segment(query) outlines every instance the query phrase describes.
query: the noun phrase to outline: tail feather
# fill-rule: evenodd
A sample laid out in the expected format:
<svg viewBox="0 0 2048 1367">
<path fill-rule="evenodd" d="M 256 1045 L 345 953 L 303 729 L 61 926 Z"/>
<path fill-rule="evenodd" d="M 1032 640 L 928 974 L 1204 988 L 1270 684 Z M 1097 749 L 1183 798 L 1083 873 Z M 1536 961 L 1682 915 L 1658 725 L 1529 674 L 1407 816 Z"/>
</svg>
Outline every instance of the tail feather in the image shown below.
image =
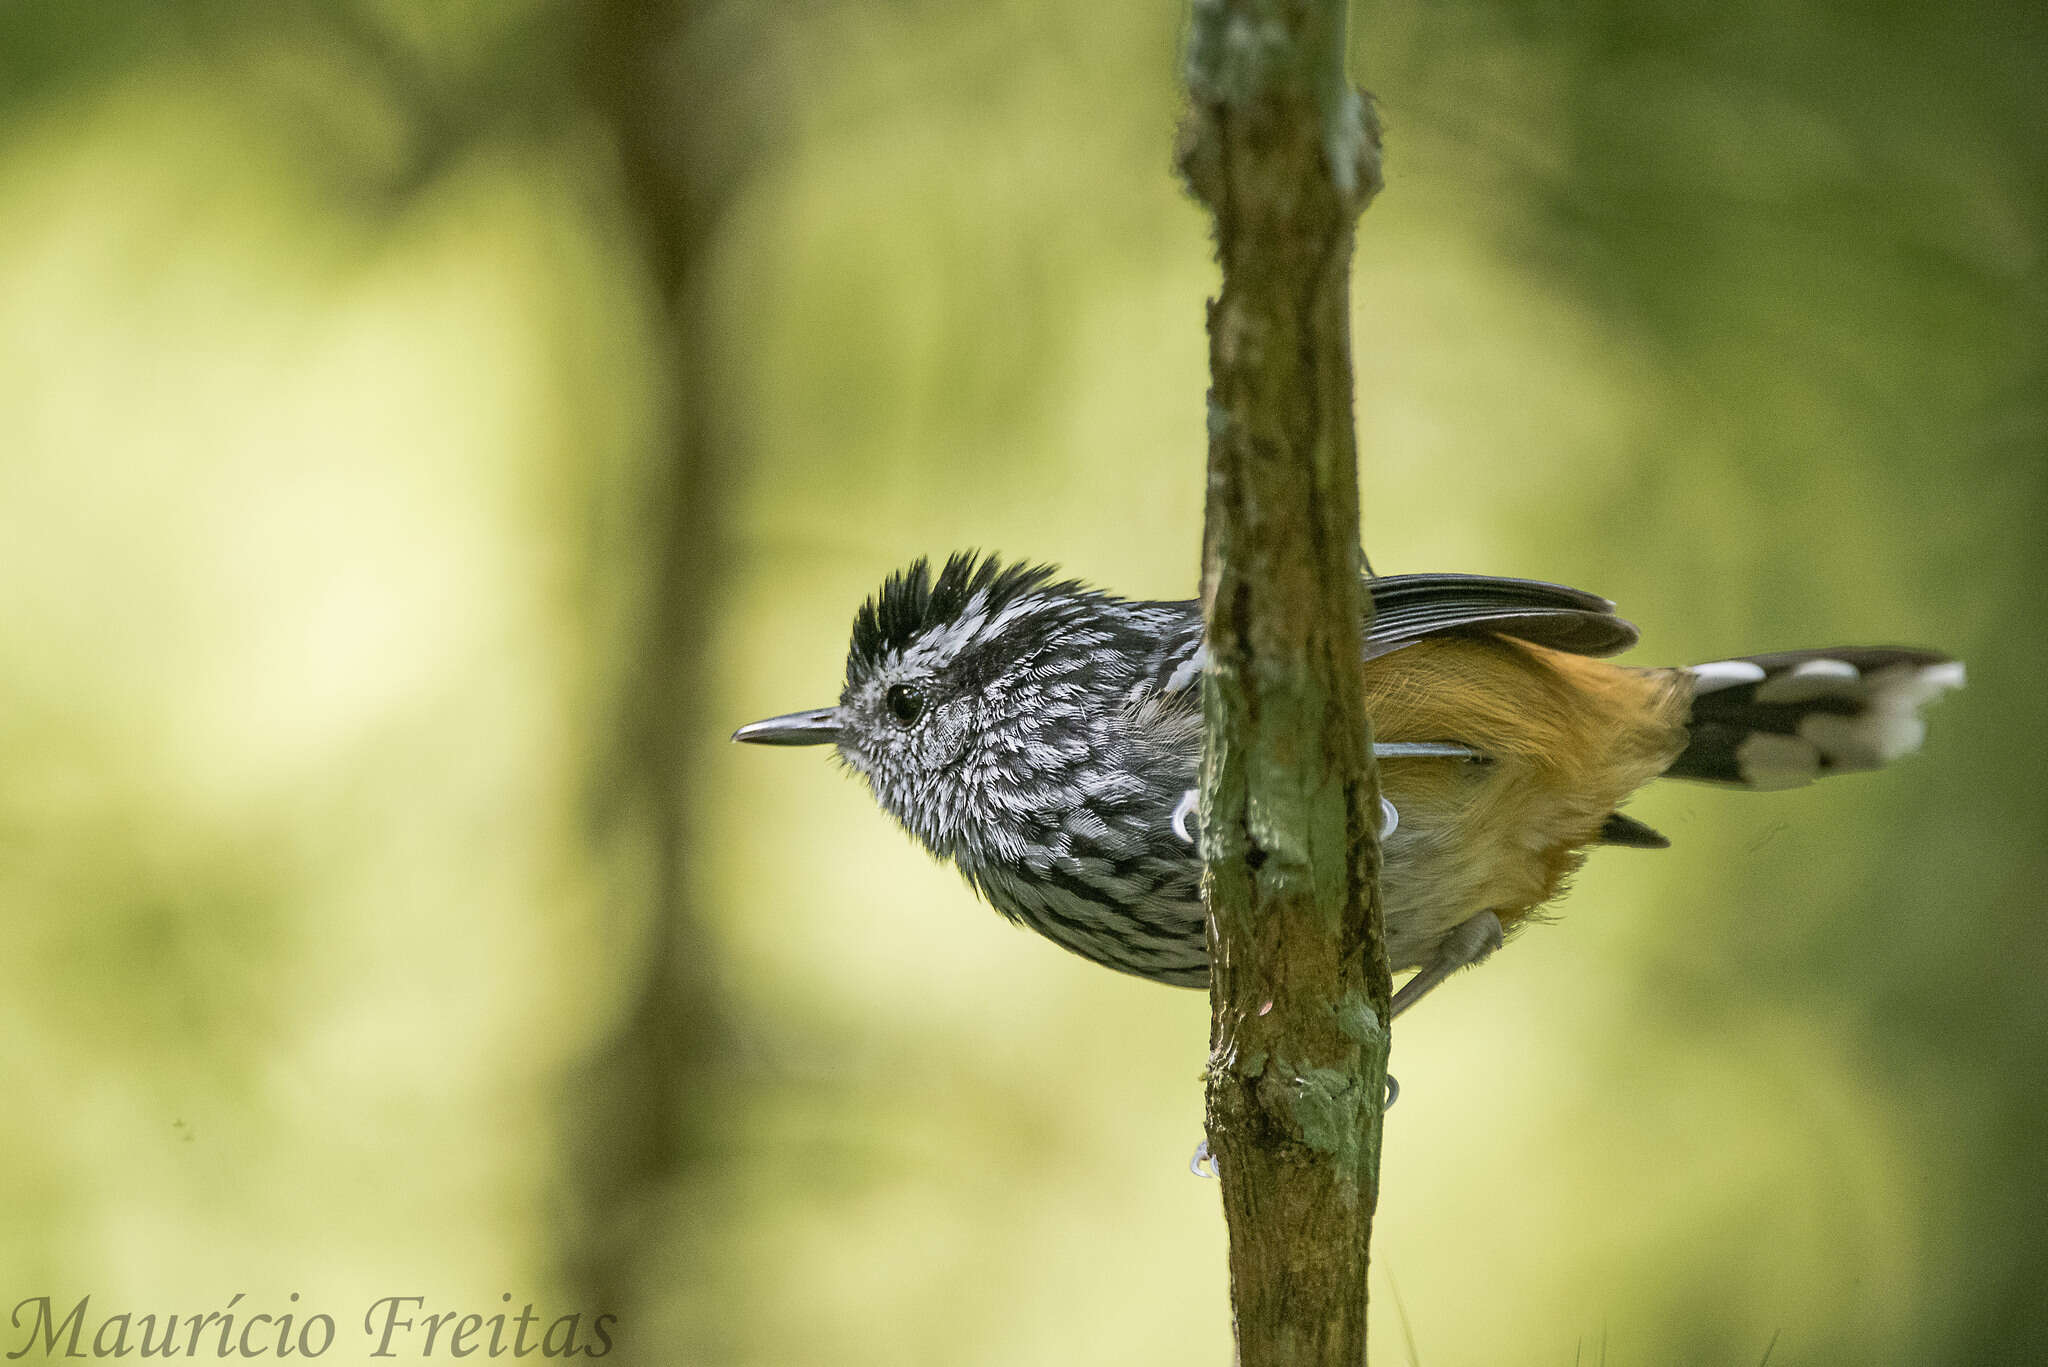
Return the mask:
<svg viewBox="0 0 2048 1367">
<path fill-rule="evenodd" d="M 1872 769 L 1919 748 L 1926 731 L 1919 709 L 1964 682 L 1963 663 L 1932 651 L 1890 647 L 1848 647 L 1778 653 L 1711 662 L 1678 672 L 1693 688 L 1687 747 L 1666 773 L 1671 776 L 1764 789 L 1797 786 L 1826 775 Z"/>
</svg>

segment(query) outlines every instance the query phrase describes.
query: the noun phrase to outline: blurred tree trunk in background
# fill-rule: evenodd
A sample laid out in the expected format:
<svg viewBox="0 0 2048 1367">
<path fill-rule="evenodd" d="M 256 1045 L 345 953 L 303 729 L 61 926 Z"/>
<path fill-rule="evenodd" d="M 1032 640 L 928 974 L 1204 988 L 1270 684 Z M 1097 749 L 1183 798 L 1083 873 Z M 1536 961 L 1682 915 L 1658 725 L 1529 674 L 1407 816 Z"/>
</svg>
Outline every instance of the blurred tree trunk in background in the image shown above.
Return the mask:
<svg viewBox="0 0 2048 1367">
<path fill-rule="evenodd" d="M 744 5 L 611 0 L 590 8 L 578 70 L 582 98 L 611 143 L 625 232 L 642 265 L 664 350 L 659 368 L 666 376 L 638 495 L 633 594 L 614 729 L 592 782 L 594 835 L 613 877 L 616 926 L 638 933 L 614 1025 L 570 1082 L 564 1105 L 569 1134 L 561 1176 L 569 1196 L 560 1256 L 579 1305 L 622 1315 L 623 1334 L 646 1333 L 656 1304 L 676 1287 L 648 1285 L 654 1267 L 711 1275 L 694 1261 L 719 1243 L 712 1235 L 724 1186 L 712 1174 L 734 1085 L 731 1038 L 705 922 L 695 911 L 693 782 L 714 732 L 706 705 L 713 625 L 721 606 L 725 499 L 730 479 L 743 467 L 744 428 L 731 420 L 717 346 L 711 259 L 722 216 L 759 151 L 756 128 L 738 107 L 741 89 L 758 89 L 759 73 L 746 48 L 751 21 Z M 697 1324 L 690 1332 L 717 1338 L 717 1325 Z"/>
</svg>

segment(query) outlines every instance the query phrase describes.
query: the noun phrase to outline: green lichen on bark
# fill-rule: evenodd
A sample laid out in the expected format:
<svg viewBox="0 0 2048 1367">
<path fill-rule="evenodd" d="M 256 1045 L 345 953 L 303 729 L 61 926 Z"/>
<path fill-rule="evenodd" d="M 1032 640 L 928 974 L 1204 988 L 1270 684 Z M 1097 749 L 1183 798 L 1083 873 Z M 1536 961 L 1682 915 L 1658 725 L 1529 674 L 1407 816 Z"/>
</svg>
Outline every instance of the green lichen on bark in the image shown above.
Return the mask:
<svg viewBox="0 0 2048 1367">
<path fill-rule="evenodd" d="M 1293 1102 L 1297 1124 L 1303 1139 L 1311 1149 L 1347 1160 L 1338 1162 L 1340 1172 L 1357 1161 L 1357 1151 L 1366 1121 L 1363 1113 L 1362 1090 L 1350 1074 L 1337 1068 L 1304 1068 L 1292 1078 L 1296 1093 Z"/>
</svg>

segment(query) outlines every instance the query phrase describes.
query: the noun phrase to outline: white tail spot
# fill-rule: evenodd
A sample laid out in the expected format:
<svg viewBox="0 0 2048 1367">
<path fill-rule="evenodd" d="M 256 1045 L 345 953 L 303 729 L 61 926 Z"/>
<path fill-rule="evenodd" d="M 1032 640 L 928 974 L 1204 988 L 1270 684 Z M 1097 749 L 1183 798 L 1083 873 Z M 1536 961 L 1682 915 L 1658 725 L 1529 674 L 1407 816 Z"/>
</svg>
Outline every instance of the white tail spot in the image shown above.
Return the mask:
<svg viewBox="0 0 2048 1367">
<path fill-rule="evenodd" d="M 1696 694 L 1704 694 L 1728 688 L 1761 681 L 1765 678 L 1765 670 L 1753 662 L 1745 660 L 1726 660 L 1706 663 L 1691 667 L 1688 671 L 1695 679 L 1694 690 Z"/>
<path fill-rule="evenodd" d="M 1814 745 L 1826 757 L 1831 772 L 1851 772 L 1878 768 L 1888 761 L 1917 750 L 1925 738 L 1925 724 L 1915 713 L 1885 711 L 1873 708 L 1853 718 L 1817 712 L 1800 720 L 1799 735 Z"/>
<path fill-rule="evenodd" d="M 1810 782 L 1819 772 L 1820 750 L 1814 743 L 1800 737 L 1760 731 L 1751 734 L 1736 747 L 1735 757 L 1742 780 L 1751 787 L 1762 789 L 1790 788 Z"/>
<path fill-rule="evenodd" d="M 1761 703 L 1784 704 L 1805 702 L 1822 697 L 1862 698 L 1866 692 L 1863 677 L 1855 665 L 1841 660 L 1818 658 L 1803 661 L 1792 668 L 1769 679 L 1756 689 L 1754 699 Z"/>
<path fill-rule="evenodd" d="M 1819 748 L 1832 770 L 1849 771 L 1872 769 L 1917 750 L 1925 739 L 1926 726 L 1918 710 L 1945 693 L 1963 686 L 1965 673 L 1962 662 L 1946 661 L 1931 665 L 1898 664 L 1874 671 L 1865 678 L 1870 703 L 1854 717 L 1818 713 L 1801 719 L 1799 734 Z"/>
<path fill-rule="evenodd" d="M 1963 662 L 1951 660 L 1924 666 L 1901 665 L 1874 672 L 1870 678 L 1874 706 L 1916 710 L 1946 693 L 1962 688 L 1967 680 Z"/>
</svg>

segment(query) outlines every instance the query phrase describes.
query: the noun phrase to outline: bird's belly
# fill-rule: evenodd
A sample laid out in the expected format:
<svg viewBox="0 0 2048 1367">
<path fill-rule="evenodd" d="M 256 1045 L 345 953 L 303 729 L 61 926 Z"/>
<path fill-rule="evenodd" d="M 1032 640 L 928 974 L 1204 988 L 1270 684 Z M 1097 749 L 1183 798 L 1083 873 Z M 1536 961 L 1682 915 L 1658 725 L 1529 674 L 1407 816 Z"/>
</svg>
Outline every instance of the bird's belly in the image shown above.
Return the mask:
<svg viewBox="0 0 2048 1367">
<path fill-rule="evenodd" d="M 1081 956 L 1122 972 L 1180 986 L 1203 987 L 1208 979 L 1205 915 L 1199 892 L 1200 862 L 1192 853 L 1183 860 L 1150 863 L 1142 878 L 1105 883 L 1090 877 L 1094 870 L 993 865 L 963 871 L 1001 913 Z"/>
<path fill-rule="evenodd" d="M 1596 839 L 1605 816 L 1640 776 L 1620 783 L 1574 787 L 1548 766 L 1517 758 L 1475 763 L 1456 758 L 1385 760 L 1379 769 L 1384 793 L 1400 813 L 1398 827 L 1383 840 L 1382 905 L 1390 967 L 1397 972 L 1426 965 L 1451 930 L 1480 912 L 1492 911 L 1509 931 L 1556 894 Z M 1133 860 L 1089 856 L 1082 841 L 1064 856 L 974 864 L 953 852 L 964 873 L 1000 912 L 1089 960 L 1138 976 L 1194 988 L 1207 984 L 1208 967 L 1199 855 L 1176 835 Z"/>
<path fill-rule="evenodd" d="M 1427 641 L 1369 663 L 1366 683 L 1376 742 L 1450 740 L 1471 746 L 1487 760 L 1386 757 L 1379 766 L 1384 792 L 1402 816 L 1385 845 L 1383 897 L 1390 962 L 1397 969 L 1423 966 L 1453 927 L 1482 912 L 1493 912 L 1508 931 L 1560 891 L 1607 819 L 1634 790 L 1664 770 L 1685 744 L 1683 701 L 1662 672 L 1631 670 L 1504 639 L 1445 639 Z"/>
<path fill-rule="evenodd" d="M 1383 843 L 1382 903 L 1390 966 L 1396 971 L 1428 964 L 1445 936 L 1473 915 L 1491 910 L 1511 932 L 1529 913 L 1554 897 L 1583 862 L 1586 848 L 1598 838 L 1601 821 L 1622 793 L 1603 791 L 1590 794 L 1564 789 L 1542 767 L 1515 760 L 1486 764 L 1434 761 L 1382 765 L 1383 791 L 1401 814 L 1398 827 Z"/>
<path fill-rule="evenodd" d="M 1450 930 L 1480 911 L 1493 910 L 1511 930 L 1534 907 L 1549 899 L 1583 857 L 1579 849 L 1596 835 L 1592 825 L 1560 831 L 1555 810 L 1499 809 L 1481 793 L 1417 793 L 1384 769 L 1388 795 L 1402 813 L 1398 829 L 1383 842 L 1382 905 L 1390 967 L 1397 972 L 1425 965 Z M 1199 895 L 1200 858 L 1190 849 L 1172 876 L 1154 877 L 1146 891 L 1095 886 L 1066 872 L 997 864 L 966 870 L 970 880 L 1000 912 L 1087 959 L 1123 972 L 1181 986 L 1204 987 L 1208 974 L 1205 914 Z"/>
<path fill-rule="evenodd" d="M 1381 891 L 1386 944 L 1391 969 L 1397 973 L 1432 962 L 1440 943 L 1453 929 L 1480 911 L 1498 908 L 1505 924 L 1517 919 L 1505 914 L 1512 888 L 1527 882 L 1497 858 L 1476 857 L 1463 841 L 1450 837 L 1455 828 L 1404 813 L 1402 828 L 1384 843 Z M 1527 899 L 1531 905 L 1546 898 Z"/>
</svg>

